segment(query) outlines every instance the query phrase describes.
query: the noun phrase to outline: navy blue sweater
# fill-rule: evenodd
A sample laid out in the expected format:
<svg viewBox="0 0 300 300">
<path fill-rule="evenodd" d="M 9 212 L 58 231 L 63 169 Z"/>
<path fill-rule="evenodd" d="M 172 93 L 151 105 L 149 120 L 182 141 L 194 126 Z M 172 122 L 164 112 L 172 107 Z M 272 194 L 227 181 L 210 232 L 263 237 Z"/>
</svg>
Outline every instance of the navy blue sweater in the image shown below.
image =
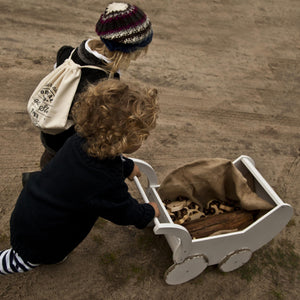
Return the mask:
<svg viewBox="0 0 300 300">
<path fill-rule="evenodd" d="M 148 204 L 140 204 L 129 194 L 127 185 L 124 181 L 131 173 L 134 165 L 132 160 L 120 157 L 102 160 L 88 156 L 82 147 L 84 140 L 75 133 L 65 144 L 50 163 L 40 172 L 33 174 L 19 196 L 10 220 L 11 230 L 11 245 L 22 258 L 32 263 L 45 264 L 57 263 L 70 253 L 88 234 L 99 216 L 120 225 L 134 225 L 138 228 L 142 229 L 153 219 L 155 212 L 152 206 Z"/>
</svg>

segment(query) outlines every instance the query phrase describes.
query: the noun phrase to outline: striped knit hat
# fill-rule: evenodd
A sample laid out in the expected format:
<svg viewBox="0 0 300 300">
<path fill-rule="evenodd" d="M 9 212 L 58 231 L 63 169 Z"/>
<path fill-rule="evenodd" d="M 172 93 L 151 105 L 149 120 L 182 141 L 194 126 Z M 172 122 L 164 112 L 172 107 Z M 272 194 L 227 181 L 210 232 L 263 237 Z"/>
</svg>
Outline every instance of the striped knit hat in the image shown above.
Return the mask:
<svg viewBox="0 0 300 300">
<path fill-rule="evenodd" d="M 150 20 L 143 11 L 136 6 L 126 3 L 117 3 L 115 2 L 108 5 L 104 13 L 100 17 L 96 25 L 96 32 L 110 51 L 119 51 L 129 53 L 146 46 L 152 41 L 153 33 Z"/>
</svg>

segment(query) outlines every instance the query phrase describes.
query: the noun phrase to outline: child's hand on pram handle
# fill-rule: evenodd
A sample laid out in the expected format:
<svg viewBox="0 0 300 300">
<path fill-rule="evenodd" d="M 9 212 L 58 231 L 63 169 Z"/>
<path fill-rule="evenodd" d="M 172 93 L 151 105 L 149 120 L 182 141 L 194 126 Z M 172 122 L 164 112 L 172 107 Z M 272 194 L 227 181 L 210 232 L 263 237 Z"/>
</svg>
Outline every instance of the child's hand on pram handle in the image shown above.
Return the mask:
<svg viewBox="0 0 300 300">
<path fill-rule="evenodd" d="M 154 202 L 149 202 L 150 205 L 154 208 L 155 212 L 155 217 L 159 217 L 160 216 L 160 212 L 156 203 Z"/>
<path fill-rule="evenodd" d="M 128 177 L 129 180 L 133 181 L 134 176 L 140 177 L 141 175 L 141 173 L 137 165 L 135 164 L 134 163 L 134 167 L 132 172 L 131 173 Z"/>
<path fill-rule="evenodd" d="M 149 201 L 137 177 L 141 177 L 141 173 L 137 165 L 135 164 L 134 163 L 134 167 L 132 172 L 127 178 L 132 181 L 134 180 L 141 193 L 144 195 L 143 198 L 146 204 L 147 203 L 149 204 L 154 208 L 155 212 L 155 216 L 156 218 L 160 216 L 160 212 L 158 206 L 155 202 L 149 202 Z"/>
</svg>

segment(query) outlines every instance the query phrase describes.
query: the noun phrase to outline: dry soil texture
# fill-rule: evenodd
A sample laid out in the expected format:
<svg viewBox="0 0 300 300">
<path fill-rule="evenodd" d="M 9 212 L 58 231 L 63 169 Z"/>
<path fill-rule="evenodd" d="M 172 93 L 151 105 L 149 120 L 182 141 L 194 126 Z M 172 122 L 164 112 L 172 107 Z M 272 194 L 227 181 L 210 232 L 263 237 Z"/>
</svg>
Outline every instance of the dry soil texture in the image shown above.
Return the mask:
<svg viewBox="0 0 300 300">
<path fill-rule="evenodd" d="M 178 286 L 167 286 L 163 278 L 164 272 L 172 263 L 172 253 L 163 236 L 155 236 L 150 228 L 140 231 L 131 227 L 122 227 L 100 220 L 84 242 L 72 253 L 63 265 L 43 266 L 29 273 L 0 278 L 0 298 L 13 300 L 54 299 L 90 300 L 95 299 L 296 299 L 299 294 L 299 261 L 300 243 L 299 238 L 300 118 L 300 45 L 299 41 L 300 19 L 300 2 L 296 0 L 184 0 L 139 0 L 135 3 L 145 10 L 153 23 L 154 38 L 147 56 L 134 62 L 127 71 L 122 73 L 122 79 L 150 85 L 159 89 L 161 110 L 158 126 L 146 143 L 135 155 L 151 164 L 156 171 L 160 181 L 172 170 L 186 163 L 205 157 L 220 157 L 234 159 L 243 154 L 251 156 L 256 161 L 256 166 L 282 199 L 294 207 L 293 220 L 273 241 L 256 252 L 248 264 L 232 273 L 221 273 L 217 267 L 209 267 L 196 279 Z M 43 150 L 38 133 L 33 127 L 26 112 L 27 99 L 40 79 L 52 69 L 57 51 L 64 44 L 76 46 L 84 39 L 96 36 L 94 32 L 95 23 L 106 5 L 106 1 L 50 0 L 0 0 L 1 31 L 0 66 L 1 91 L 0 117 L 0 249 L 9 247 L 9 219 L 21 187 L 21 173 L 38 169 L 39 158 Z"/>
</svg>

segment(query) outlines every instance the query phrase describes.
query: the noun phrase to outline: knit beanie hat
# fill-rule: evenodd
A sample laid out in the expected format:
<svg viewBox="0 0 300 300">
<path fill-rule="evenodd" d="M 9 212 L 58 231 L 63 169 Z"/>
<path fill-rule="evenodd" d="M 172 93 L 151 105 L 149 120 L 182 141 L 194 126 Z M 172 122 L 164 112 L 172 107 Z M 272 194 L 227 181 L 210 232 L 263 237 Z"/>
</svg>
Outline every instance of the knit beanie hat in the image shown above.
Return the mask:
<svg viewBox="0 0 300 300">
<path fill-rule="evenodd" d="M 126 3 L 118 3 L 114 2 L 109 4 L 101 16 L 96 25 L 96 32 L 107 48 L 111 51 L 119 51 L 129 53 L 146 46 L 152 41 L 153 32 L 150 20 L 142 10 L 136 6 Z"/>
</svg>

